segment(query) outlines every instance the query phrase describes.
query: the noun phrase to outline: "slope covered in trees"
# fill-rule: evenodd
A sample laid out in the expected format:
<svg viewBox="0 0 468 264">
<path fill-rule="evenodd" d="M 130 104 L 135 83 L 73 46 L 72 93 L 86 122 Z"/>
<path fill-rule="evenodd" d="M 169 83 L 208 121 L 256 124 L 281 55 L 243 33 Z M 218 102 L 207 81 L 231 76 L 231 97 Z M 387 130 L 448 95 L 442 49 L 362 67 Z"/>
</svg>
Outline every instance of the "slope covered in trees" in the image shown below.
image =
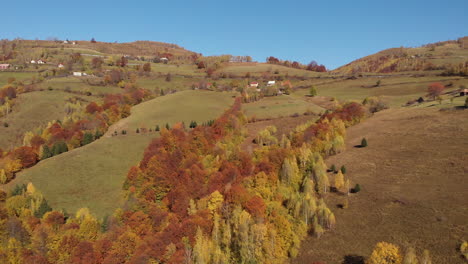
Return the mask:
<svg viewBox="0 0 468 264">
<path fill-rule="evenodd" d="M 242 125 L 247 121 L 240 111 L 240 100 L 210 126 L 198 126 L 188 132 L 179 124 L 168 130 L 162 129 L 161 137 L 154 140 L 148 147 L 141 162 L 130 170 L 124 185 L 127 195 L 127 203 L 111 217 L 99 222 L 85 209 L 79 210 L 74 217 L 55 211 L 46 213 L 41 217 L 36 216 L 30 202 L 32 198 L 29 191 L 20 189 L 6 198 L 6 202 L 0 204 L 4 211 L 3 218 L 7 222 L 15 221 L 18 230 L 4 237 L 7 246 L 0 248 L 0 256 L 4 260 L 13 258 L 28 261 L 79 263 L 144 263 L 151 260 L 166 263 L 178 263 L 259 262 L 282 263 L 289 257 L 297 255 L 302 239 L 310 232 L 318 236 L 335 225 L 335 216 L 324 202 L 322 196 L 330 188 L 322 157 L 339 152 L 344 144 L 345 126 L 357 122 L 364 117 L 364 111 L 358 104 L 348 104 L 336 112 L 323 117 L 316 123 L 298 130 L 279 144 L 261 148 L 252 155 L 243 152 L 237 147 L 243 139 Z"/>
<path fill-rule="evenodd" d="M 356 60 L 350 63 L 336 69 L 332 72 L 343 74 L 368 73 L 390 73 L 414 71 L 425 71 L 438 70 L 447 75 L 468 75 L 468 47 L 467 43 L 468 36 L 454 41 L 439 42 L 415 48 L 394 48 L 385 50 Z"/>
</svg>

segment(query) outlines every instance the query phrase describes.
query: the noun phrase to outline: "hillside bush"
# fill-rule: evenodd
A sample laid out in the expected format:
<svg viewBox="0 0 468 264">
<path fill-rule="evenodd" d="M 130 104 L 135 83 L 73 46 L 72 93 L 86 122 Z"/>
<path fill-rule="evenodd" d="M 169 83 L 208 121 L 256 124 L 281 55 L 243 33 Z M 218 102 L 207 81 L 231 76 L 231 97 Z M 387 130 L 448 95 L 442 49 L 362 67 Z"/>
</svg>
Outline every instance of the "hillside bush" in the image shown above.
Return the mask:
<svg viewBox="0 0 468 264">
<path fill-rule="evenodd" d="M 360 192 L 361 188 L 359 184 L 356 184 L 354 188 L 352 190 L 353 193 L 357 193 Z"/>
<path fill-rule="evenodd" d="M 367 147 L 368 145 L 366 138 L 363 138 L 361 141 L 361 145 L 359 146 L 363 147 Z"/>
<path fill-rule="evenodd" d="M 343 164 L 340 169 L 343 174 L 346 174 L 346 168 Z"/>
</svg>

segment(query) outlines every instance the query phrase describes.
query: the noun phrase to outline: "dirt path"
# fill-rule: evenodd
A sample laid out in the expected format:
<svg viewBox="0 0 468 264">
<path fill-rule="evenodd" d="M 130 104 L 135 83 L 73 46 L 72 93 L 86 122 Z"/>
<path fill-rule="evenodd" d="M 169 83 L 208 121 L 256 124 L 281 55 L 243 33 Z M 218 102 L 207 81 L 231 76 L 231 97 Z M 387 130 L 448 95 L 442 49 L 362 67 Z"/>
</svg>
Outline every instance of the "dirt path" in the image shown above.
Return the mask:
<svg viewBox="0 0 468 264">
<path fill-rule="evenodd" d="M 450 264 L 465 263 L 457 251 L 462 240 L 468 240 L 468 151 L 468 110 L 441 112 L 436 109 L 390 109 L 379 113 L 373 117 L 354 127 L 349 128 L 346 151 L 327 160 L 327 164 L 346 165 L 348 175 L 353 183 L 359 183 L 363 190 L 349 199 L 350 209 L 339 209 L 335 206 L 344 198 L 332 193 L 327 198 L 328 205 L 335 212 L 337 220 L 336 228 L 319 239 L 309 238 L 304 241 L 300 255 L 291 263 L 310 263 L 314 261 L 322 261 L 328 264 L 339 263 L 361 263 L 360 256 L 369 256 L 375 244 L 380 241 L 386 241 L 400 245 L 403 250 L 410 245 L 416 248 L 420 255 L 423 248 L 430 250 L 434 264 Z M 368 148 L 354 148 L 361 140 L 365 136 L 369 143 Z M 350 258 L 345 262 L 345 256 L 355 256 Z"/>
</svg>

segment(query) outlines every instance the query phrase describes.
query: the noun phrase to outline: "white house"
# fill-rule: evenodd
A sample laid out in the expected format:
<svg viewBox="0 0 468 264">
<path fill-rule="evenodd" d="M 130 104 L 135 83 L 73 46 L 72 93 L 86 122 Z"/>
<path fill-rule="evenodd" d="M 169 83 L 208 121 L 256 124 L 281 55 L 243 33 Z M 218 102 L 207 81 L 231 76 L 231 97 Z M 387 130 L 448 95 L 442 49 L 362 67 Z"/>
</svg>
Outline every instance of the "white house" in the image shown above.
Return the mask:
<svg viewBox="0 0 468 264">
<path fill-rule="evenodd" d="M 87 73 L 83 72 L 73 72 L 73 76 L 79 76 L 77 77 L 83 76 L 87 76 Z"/>
<path fill-rule="evenodd" d="M 46 62 L 42 60 L 38 60 L 37 63 L 38 64 L 45 64 Z"/>
<path fill-rule="evenodd" d="M 30 63 L 32 64 L 36 64 L 36 61 L 35 60 L 31 60 Z"/>
<path fill-rule="evenodd" d="M 259 83 L 257 82 L 251 82 L 250 85 L 250 87 L 258 87 Z"/>
<path fill-rule="evenodd" d="M 63 41 L 63 44 L 69 44 L 69 42 L 70 41 L 67 40 Z"/>
<path fill-rule="evenodd" d="M 275 81 L 268 81 L 267 86 L 271 86 L 275 85 Z"/>
<path fill-rule="evenodd" d="M 60 63 L 58 66 L 58 68 L 62 69 L 63 67 L 64 69 L 64 65 Z"/>
<path fill-rule="evenodd" d="M 10 64 L 0 64 L 0 70 L 5 70 L 9 68 L 10 66 Z"/>
</svg>

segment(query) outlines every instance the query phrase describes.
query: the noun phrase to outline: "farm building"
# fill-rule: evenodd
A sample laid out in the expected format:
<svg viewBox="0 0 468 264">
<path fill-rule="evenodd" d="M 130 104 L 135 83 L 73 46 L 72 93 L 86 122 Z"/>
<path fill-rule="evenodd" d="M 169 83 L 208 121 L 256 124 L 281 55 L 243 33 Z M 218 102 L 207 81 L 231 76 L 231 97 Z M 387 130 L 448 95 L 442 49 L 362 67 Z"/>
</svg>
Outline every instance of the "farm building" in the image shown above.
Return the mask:
<svg viewBox="0 0 468 264">
<path fill-rule="evenodd" d="M 87 76 L 87 74 L 83 72 L 73 72 L 73 76 Z"/>
<path fill-rule="evenodd" d="M 36 64 L 36 61 L 35 60 L 31 60 L 30 63 L 32 64 Z"/>
<path fill-rule="evenodd" d="M 258 87 L 259 83 L 257 82 L 251 82 L 250 85 L 250 87 Z"/>
<path fill-rule="evenodd" d="M 271 86 L 275 85 L 275 81 L 268 81 L 267 86 Z"/>
<path fill-rule="evenodd" d="M 57 67 L 61 69 L 64 68 L 64 65 L 60 63 L 60 65 L 59 63 Z"/>
<path fill-rule="evenodd" d="M 9 68 L 10 66 L 10 64 L 0 64 L 0 70 L 5 70 Z"/>
<path fill-rule="evenodd" d="M 46 64 L 46 61 L 42 60 L 38 60 L 37 63 L 38 64 Z"/>
</svg>

